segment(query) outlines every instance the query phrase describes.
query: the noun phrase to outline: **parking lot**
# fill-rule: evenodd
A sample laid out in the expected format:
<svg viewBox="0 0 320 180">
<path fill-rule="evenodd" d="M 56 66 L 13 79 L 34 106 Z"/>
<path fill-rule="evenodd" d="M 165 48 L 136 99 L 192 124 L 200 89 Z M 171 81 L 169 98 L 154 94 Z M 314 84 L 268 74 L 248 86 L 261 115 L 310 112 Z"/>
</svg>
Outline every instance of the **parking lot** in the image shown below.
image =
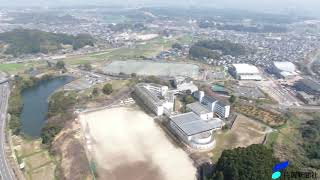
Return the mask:
<svg viewBox="0 0 320 180">
<path fill-rule="evenodd" d="M 233 87 L 234 93 L 234 95 L 239 97 L 243 97 L 251 99 L 260 99 L 265 98 L 265 94 L 260 90 L 261 89 L 257 87 L 241 86 L 235 86 Z"/>
</svg>

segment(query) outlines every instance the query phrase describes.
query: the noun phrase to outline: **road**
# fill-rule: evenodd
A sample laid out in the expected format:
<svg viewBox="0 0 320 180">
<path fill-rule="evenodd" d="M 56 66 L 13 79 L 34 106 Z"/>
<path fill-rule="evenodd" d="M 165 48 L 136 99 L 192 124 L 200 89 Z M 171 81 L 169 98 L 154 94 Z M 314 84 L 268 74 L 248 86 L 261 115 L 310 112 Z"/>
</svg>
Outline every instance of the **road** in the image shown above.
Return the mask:
<svg viewBox="0 0 320 180">
<path fill-rule="evenodd" d="M 12 168 L 10 166 L 7 162 L 5 150 L 5 133 L 6 117 L 8 104 L 8 100 L 10 91 L 8 82 L 6 82 L 0 84 L 0 176 L 1 178 L 0 179 L 7 180 L 14 180 L 15 178 L 13 174 Z"/>
</svg>

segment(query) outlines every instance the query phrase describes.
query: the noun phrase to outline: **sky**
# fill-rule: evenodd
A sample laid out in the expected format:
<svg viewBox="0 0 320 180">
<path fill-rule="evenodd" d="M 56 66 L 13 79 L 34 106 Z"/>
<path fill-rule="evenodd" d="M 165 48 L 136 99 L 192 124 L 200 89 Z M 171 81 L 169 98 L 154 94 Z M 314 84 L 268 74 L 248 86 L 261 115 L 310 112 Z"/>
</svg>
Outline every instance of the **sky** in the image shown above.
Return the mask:
<svg viewBox="0 0 320 180">
<path fill-rule="evenodd" d="M 78 5 L 106 5 L 104 6 L 113 5 L 138 6 L 166 5 L 179 6 L 188 6 L 192 7 L 197 6 L 224 8 L 243 9 L 253 11 L 260 11 L 277 13 L 288 12 L 299 12 L 304 14 L 308 14 L 312 15 L 320 13 L 318 10 L 320 7 L 320 0 L 117 0 L 119 1 L 111 0 L 0 0 L 0 5 L 5 6 L 9 5 L 12 6 L 57 6 L 55 5 L 62 6 L 69 5 L 67 6 Z"/>
</svg>

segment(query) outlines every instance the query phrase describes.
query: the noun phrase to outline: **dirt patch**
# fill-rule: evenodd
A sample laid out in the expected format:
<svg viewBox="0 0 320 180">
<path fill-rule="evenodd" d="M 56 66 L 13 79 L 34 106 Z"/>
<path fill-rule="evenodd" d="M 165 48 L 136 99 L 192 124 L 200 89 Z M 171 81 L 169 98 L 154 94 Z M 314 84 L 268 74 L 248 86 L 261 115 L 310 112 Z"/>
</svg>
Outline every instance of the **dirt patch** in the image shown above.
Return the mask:
<svg viewBox="0 0 320 180">
<path fill-rule="evenodd" d="M 32 178 L 32 180 L 42 180 L 47 179 L 45 180 L 55 179 L 54 174 L 55 169 L 55 165 L 52 163 L 51 163 L 47 165 L 38 169 L 33 171 L 31 176 Z"/>
<path fill-rule="evenodd" d="M 24 161 L 25 161 L 27 166 L 31 169 L 33 169 L 39 167 L 43 165 L 51 162 L 51 159 L 47 151 L 42 151 L 44 152 L 40 152 L 32 155 L 33 156 L 29 156 L 25 158 L 24 157 Z"/>
<path fill-rule="evenodd" d="M 98 170 L 97 174 L 99 179 L 118 180 L 150 180 L 173 180 L 177 179 L 194 180 L 195 176 L 196 170 L 186 153 L 179 148 L 175 147 L 167 138 L 165 133 L 156 124 L 152 118 L 139 109 L 135 108 L 113 108 L 80 115 L 80 119 L 87 141 L 87 148 L 93 159 L 97 162 Z M 178 166 L 179 172 L 176 171 Z"/>
<path fill-rule="evenodd" d="M 62 131 L 58 135 L 55 139 L 53 143 L 53 151 L 59 158 L 59 164 L 57 172 L 59 179 L 77 180 L 90 179 L 91 173 L 89 167 L 89 163 L 86 157 L 85 151 L 81 143 L 80 124 L 75 121 L 67 121 L 66 125 Z"/>
<path fill-rule="evenodd" d="M 20 164 L 24 163 L 25 167 L 23 171 L 23 174 L 26 179 L 39 180 L 46 179 L 48 180 L 55 179 L 54 172 L 56 168 L 55 161 L 51 158 L 47 149 L 43 148 L 41 144 L 41 140 L 39 139 L 32 140 L 30 139 L 26 139 L 19 136 L 12 136 L 12 140 L 14 151 L 15 154 L 18 162 Z"/>
</svg>

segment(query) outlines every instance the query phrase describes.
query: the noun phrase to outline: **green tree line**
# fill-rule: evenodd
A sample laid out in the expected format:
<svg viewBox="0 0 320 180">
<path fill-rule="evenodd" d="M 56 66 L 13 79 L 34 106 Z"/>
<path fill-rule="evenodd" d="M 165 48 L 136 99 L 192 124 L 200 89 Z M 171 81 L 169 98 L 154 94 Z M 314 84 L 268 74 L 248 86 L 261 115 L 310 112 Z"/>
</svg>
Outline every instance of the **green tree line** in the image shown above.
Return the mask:
<svg viewBox="0 0 320 180">
<path fill-rule="evenodd" d="M 246 49 L 243 45 L 235 43 L 233 43 L 227 40 L 203 40 L 199 41 L 193 45 L 191 47 L 189 52 L 192 57 L 199 58 L 205 58 L 203 57 L 214 59 L 218 59 L 221 55 L 214 51 L 221 51 L 223 55 L 227 55 L 238 56 L 246 54 Z"/>
<path fill-rule="evenodd" d="M 87 45 L 94 46 L 95 41 L 90 35 L 84 34 L 80 34 L 76 36 L 66 34 L 46 32 L 38 30 L 16 29 L 11 31 L 7 32 L 0 33 L 0 41 L 8 44 L 9 46 L 5 51 L 6 54 L 10 54 L 16 56 L 23 54 L 45 53 L 49 53 L 63 48 L 62 45 L 72 45 L 73 49 L 76 50 L 81 48 Z"/>
</svg>

